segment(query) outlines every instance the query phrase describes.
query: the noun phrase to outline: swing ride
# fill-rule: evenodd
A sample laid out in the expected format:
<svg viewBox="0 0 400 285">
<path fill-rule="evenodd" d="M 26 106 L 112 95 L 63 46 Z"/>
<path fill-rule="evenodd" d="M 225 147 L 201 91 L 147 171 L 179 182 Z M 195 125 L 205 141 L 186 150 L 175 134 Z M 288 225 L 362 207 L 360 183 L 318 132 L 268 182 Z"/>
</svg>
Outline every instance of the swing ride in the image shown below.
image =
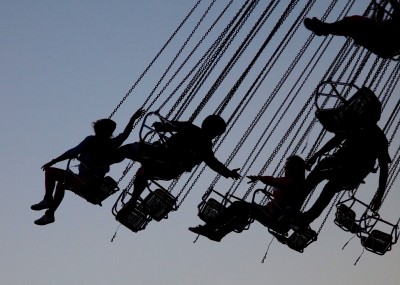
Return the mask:
<svg viewBox="0 0 400 285">
<path fill-rule="evenodd" d="M 392 157 L 387 188 L 383 200 L 390 194 L 399 172 L 400 155 L 396 143 L 400 122 L 399 103 L 394 92 L 400 77 L 399 60 L 381 58 L 345 39 L 317 38 L 302 32 L 304 18 L 313 12 L 314 5 L 327 5 L 323 18 L 347 15 L 356 4 L 354 0 L 317 4 L 313 1 L 266 1 L 248 0 L 241 3 L 199 0 L 110 115 L 111 119 L 146 78 L 147 73 L 163 70 L 150 91 L 140 90 L 141 94 L 149 94 L 141 102 L 137 95 L 135 102 L 150 112 L 143 119 L 139 134 L 140 142 L 163 146 L 171 134 L 158 133 L 152 125 L 156 120 L 166 124 L 176 120 L 194 122 L 209 114 L 221 115 L 227 123 L 227 131 L 213 141 L 213 151 L 225 161 L 225 166 L 232 165 L 240 167 L 241 178 L 232 181 L 212 172 L 202 164 L 177 177 L 162 177 L 154 175 L 132 211 L 122 218 L 117 215 L 132 195 L 136 174 L 132 175 L 111 209 L 118 222 L 136 234 L 154 221 L 161 222 L 176 212 L 192 191 L 202 191 L 197 216 L 206 223 L 210 222 L 234 200 L 251 198 L 254 204 L 256 194 L 264 197 L 256 202 L 262 205 L 271 201 L 270 188 L 256 189 L 256 182 L 248 185 L 244 178 L 250 174 L 282 176 L 283 162 L 290 154 L 302 153 L 305 158 L 311 156 L 332 133 L 353 131 L 369 120 L 382 122 Z M 337 195 L 325 212 L 326 216 L 301 231 L 291 229 L 285 215 L 275 226 L 267 225 L 268 232 L 282 244 L 300 253 L 317 239 L 332 210 L 336 206 L 334 222 L 339 228 L 358 237 L 363 248 L 379 255 L 386 254 L 398 240 L 398 222 L 391 222 L 383 217 L 385 202 L 376 213 L 364 199 L 371 191 L 362 190 L 363 199 L 359 198 L 358 185 L 353 185 Z M 161 169 L 177 167 L 180 161 L 168 162 L 144 157 L 140 164 L 145 167 Z M 112 184 L 111 196 L 138 163 L 129 162 L 118 181 Z M 169 50 L 174 55 L 165 68 L 153 68 Z M 302 209 L 306 209 L 309 202 L 317 196 L 321 187 L 317 187 L 304 203 Z M 236 233 L 251 229 L 252 219 L 247 224 L 238 226 Z M 374 3 L 369 3 L 365 13 L 372 13 Z M 368 179 L 362 188 L 375 184 Z M 379 229 L 380 223 L 388 226 L 389 230 Z M 188 28 L 189 22 L 197 24 Z M 179 43 L 181 33 L 184 41 Z M 103 202 L 101 197 L 95 204 Z"/>
</svg>

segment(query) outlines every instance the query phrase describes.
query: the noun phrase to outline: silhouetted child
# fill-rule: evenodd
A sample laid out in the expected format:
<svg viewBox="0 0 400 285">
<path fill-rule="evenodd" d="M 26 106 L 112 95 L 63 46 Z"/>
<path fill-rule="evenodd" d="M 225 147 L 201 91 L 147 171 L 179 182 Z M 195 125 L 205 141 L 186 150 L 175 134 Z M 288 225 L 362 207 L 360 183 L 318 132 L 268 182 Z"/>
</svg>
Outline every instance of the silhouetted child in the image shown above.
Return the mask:
<svg viewBox="0 0 400 285">
<path fill-rule="evenodd" d="M 136 174 L 134 182 L 134 189 L 131 198 L 117 214 L 117 218 L 127 214 L 133 210 L 136 206 L 136 202 L 148 184 L 148 180 L 168 180 L 175 179 L 185 172 L 190 172 L 197 165 L 203 162 L 214 171 L 227 178 L 239 179 L 238 169 L 230 170 L 215 157 L 212 147 L 213 145 L 212 140 L 226 131 L 226 122 L 218 115 L 210 115 L 204 119 L 201 128 L 187 121 L 173 121 L 166 123 L 156 122 L 153 126 L 157 132 L 175 132 L 165 143 L 155 143 L 137 142 L 125 145 L 119 148 L 114 157 L 113 162 L 117 163 L 126 158 L 140 162 L 141 166 Z"/>
<path fill-rule="evenodd" d="M 284 215 L 290 215 L 299 211 L 304 197 L 305 163 L 303 159 L 296 155 L 292 155 L 286 160 L 285 169 L 285 176 L 281 177 L 265 176 L 248 176 L 251 182 L 260 181 L 275 188 L 272 193 L 273 200 L 264 205 L 248 202 L 241 200 L 236 201 L 231 204 L 218 215 L 215 218 L 212 222 L 195 227 L 190 227 L 189 230 L 195 233 L 205 236 L 214 241 L 219 241 L 225 236 L 239 227 L 243 227 L 251 219 L 255 219 L 265 226 L 270 227 L 274 227 L 282 221 L 278 220 Z M 286 225 L 278 225 L 284 227 Z"/>
<path fill-rule="evenodd" d="M 90 189 L 95 189 L 109 171 L 111 153 L 115 151 L 129 136 L 133 127 L 134 122 L 145 113 L 140 109 L 133 114 L 123 132 L 113 139 L 112 135 L 116 127 L 116 123 L 110 119 L 101 119 L 93 123 L 95 135 L 91 135 L 87 137 L 75 147 L 67 151 L 61 155 L 42 166 L 42 168 L 45 172 L 45 192 L 44 199 L 40 202 L 31 206 L 31 209 L 37 211 L 47 209 L 44 215 L 33 223 L 40 225 L 46 225 L 55 221 L 54 214 L 56 210 L 62 201 L 66 190 L 70 186 L 79 191 L 87 191 Z M 65 170 L 53 167 L 51 166 L 57 163 L 72 158 L 78 158 L 80 162 L 79 167 L 79 172 L 77 177 Z"/>
<path fill-rule="evenodd" d="M 310 169 L 317 159 L 327 153 L 331 150 L 336 149 L 334 153 L 320 160 L 307 177 L 305 185 L 305 192 L 308 196 L 316 186 L 324 180 L 328 180 L 316 202 L 305 212 L 299 216 L 297 220 L 293 221 L 292 228 L 298 230 L 306 227 L 313 221 L 320 216 L 323 211 L 329 204 L 336 193 L 345 190 L 352 190 L 358 187 L 363 181 L 368 174 L 375 171 L 375 164 L 377 159 L 379 164 L 379 183 L 378 190 L 372 200 L 371 203 L 372 210 L 378 210 L 382 202 L 382 198 L 386 188 L 388 173 L 388 165 L 391 161 L 388 151 L 388 141 L 385 135 L 376 123 L 369 122 L 355 131 L 338 133 L 330 140 L 306 162 L 307 168 Z"/>
</svg>

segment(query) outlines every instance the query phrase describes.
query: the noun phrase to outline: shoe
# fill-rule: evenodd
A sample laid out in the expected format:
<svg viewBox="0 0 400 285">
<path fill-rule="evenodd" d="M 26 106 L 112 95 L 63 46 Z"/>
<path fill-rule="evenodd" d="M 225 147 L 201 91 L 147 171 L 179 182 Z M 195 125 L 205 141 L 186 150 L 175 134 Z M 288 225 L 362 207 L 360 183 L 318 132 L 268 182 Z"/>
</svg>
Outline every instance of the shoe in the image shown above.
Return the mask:
<svg viewBox="0 0 400 285">
<path fill-rule="evenodd" d="M 54 215 L 46 214 L 45 214 L 39 219 L 34 221 L 35 224 L 38 225 L 46 225 L 54 222 L 55 220 Z"/>
<path fill-rule="evenodd" d="M 31 209 L 37 211 L 50 208 L 54 203 L 53 200 L 45 200 L 45 199 L 40 202 L 31 206 Z"/>
<path fill-rule="evenodd" d="M 324 26 L 322 26 L 326 23 L 324 23 L 315 17 L 311 19 L 309 18 L 305 18 L 304 21 L 304 26 L 309 30 L 316 34 L 317 36 L 321 36 L 326 35 L 328 34 L 324 31 Z"/>
<path fill-rule="evenodd" d="M 192 232 L 200 235 L 205 235 L 205 236 L 211 233 L 210 229 L 209 231 L 205 226 L 198 225 L 200 226 L 195 227 L 191 227 L 187 228 Z"/>
<path fill-rule="evenodd" d="M 204 226 L 198 225 L 200 226 L 194 227 L 189 227 L 188 229 L 194 233 L 204 236 L 211 240 L 219 242 L 224 238 L 217 233 L 216 232 L 209 229 L 208 229 Z"/>
</svg>

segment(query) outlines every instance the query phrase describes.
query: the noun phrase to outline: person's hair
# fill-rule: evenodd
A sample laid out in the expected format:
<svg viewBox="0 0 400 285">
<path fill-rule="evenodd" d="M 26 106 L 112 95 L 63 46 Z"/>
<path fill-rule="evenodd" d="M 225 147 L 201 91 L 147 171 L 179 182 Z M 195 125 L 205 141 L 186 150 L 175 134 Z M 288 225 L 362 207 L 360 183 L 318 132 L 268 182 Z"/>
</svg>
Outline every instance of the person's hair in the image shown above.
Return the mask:
<svg viewBox="0 0 400 285">
<path fill-rule="evenodd" d="M 304 181 L 305 179 L 305 163 L 304 159 L 297 155 L 292 155 L 287 158 L 287 159 L 285 167 L 286 173 L 293 178 L 297 180 Z"/>
<path fill-rule="evenodd" d="M 201 127 L 205 132 L 213 137 L 219 136 L 225 132 L 227 124 L 226 123 L 222 117 L 218 115 L 208 115 L 204 120 Z"/>
<path fill-rule="evenodd" d="M 98 136 L 106 138 L 110 138 L 113 134 L 113 133 L 116 128 L 116 124 L 113 120 L 109 119 L 101 119 L 92 123 L 93 128 L 96 136 Z"/>
</svg>

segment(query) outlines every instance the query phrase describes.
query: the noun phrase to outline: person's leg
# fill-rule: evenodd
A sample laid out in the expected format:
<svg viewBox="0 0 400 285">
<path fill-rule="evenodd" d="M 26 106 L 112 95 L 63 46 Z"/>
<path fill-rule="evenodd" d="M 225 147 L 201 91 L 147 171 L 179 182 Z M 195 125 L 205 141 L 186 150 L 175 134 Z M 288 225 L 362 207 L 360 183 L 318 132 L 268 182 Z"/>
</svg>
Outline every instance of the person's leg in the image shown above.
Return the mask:
<svg viewBox="0 0 400 285">
<path fill-rule="evenodd" d="M 65 178 L 65 175 L 66 171 L 62 169 L 51 167 L 45 171 L 45 194 L 43 200 L 40 202 L 31 206 L 32 211 L 33 210 L 41 210 L 49 208 L 54 202 L 53 194 L 57 181 L 59 181 L 63 182 Z"/>
<path fill-rule="evenodd" d="M 325 158 L 320 161 L 308 175 L 306 178 L 305 182 L 304 191 L 304 201 L 317 186 L 320 183 L 324 180 L 329 179 L 329 178 L 337 167 L 337 163 L 335 159 L 333 158 Z"/>
<path fill-rule="evenodd" d="M 63 170 L 59 171 L 54 171 L 56 172 L 54 176 L 52 176 L 53 179 L 49 179 L 49 186 L 52 186 L 53 180 L 55 176 L 58 179 L 54 181 L 56 183 L 53 200 L 47 211 L 45 213 L 41 218 L 35 221 L 35 224 L 40 225 L 45 225 L 51 223 L 55 221 L 55 217 L 54 216 L 57 209 L 61 203 L 65 195 L 65 190 L 70 189 L 69 187 L 72 187 L 78 191 L 80 190 L 83 191 L 87 188 L 87 184 L 80 178 L 78 176 L 74 175 L 66 171 Z"/>
<path fill-rule="evenodd" d="M 304 23 L 305 27 L 320 36 L 323 35 L 330 35 L 328 34 L 339 36 L 360 37 L 371 36 L 367 34 L 376 26 L 375 21 L 369 18 L 361 16 L 356 15 L 352 16 L 345 17 L 341 20 L 331 23 L 327 23 L 323 22 L 316 18 L 311 18 L 313 19 L 305 18 Z"/>
<path fill-rule="evenodd" d="M 318 185 L 318 184 L 327 179 L 330 180 L 333 176 L 338 175 L 337 171 L 338 171 L 338 160 L 332 157 L 328 157 L 321 160 L 314 168 L 307 177 L 305 181 L 304 194 L 303 205 L 305 200 L 306 200 Z M 299 215 L 294 216 L 290 222 L 290 226 L 295 230 L 300 230 L 308 226 L 309 223 L 305 220 L 303 212 L 298 214 Z"/>
<path fill-rule="evenodd" d="M 189 230 L 196 233 L 206 236 L 212 240 L 219 241 L 228 234 L 236 229 L 240 225 L 246 223 L 250 217 L 252 206 L 252 204 L 244 201 L 234 201 L 230 206 L 225 209 L 218 215 L 215 218 L 212 222 L 204 224 L 203 226 L 194 227 L 190 227 Z"/>
<path fill-rule="evenodd" d="M 113 164 L 121 162 L 126 158 L 127 158 L 137 162 L 140 157 L 140 143 L 138 142 L 134 142 L 136 143 L 127 144 L 120 147 L 113 153 L 111 158 L 110 160 L 110 164 Z"/>
<path fill-rule="evenodd" d="M 335 194 L 341 191 L 341 185 L 337 183 L 339 182 L 333 181 L 329 181 L 325 186 L 322 191 L 320 195 L 317 199 L 313 206 L 309 208 L 306 212 L 303 213 L 303 219 L 306 224 L 309 224 L 319 217 L 324 210 L 328 206 Z"/>
<path fill-rule="evenodd" d="M 148 184 L 148 180 L 149 178 L 145 172 L 146 171 L 142 168 L 138 168 L 140 169 L 137 171 L 135 179 L 133 185 L 133 190 L 132 195 L 129 201 L 125 204 L 123 208 L 118 211 L 117 217 L 121 217 L 126 215 L 133 211 L 134 208 L 136 207 L 137 201 L 140 197 L 143 192 L 146 188 Z"/>
</svg>

